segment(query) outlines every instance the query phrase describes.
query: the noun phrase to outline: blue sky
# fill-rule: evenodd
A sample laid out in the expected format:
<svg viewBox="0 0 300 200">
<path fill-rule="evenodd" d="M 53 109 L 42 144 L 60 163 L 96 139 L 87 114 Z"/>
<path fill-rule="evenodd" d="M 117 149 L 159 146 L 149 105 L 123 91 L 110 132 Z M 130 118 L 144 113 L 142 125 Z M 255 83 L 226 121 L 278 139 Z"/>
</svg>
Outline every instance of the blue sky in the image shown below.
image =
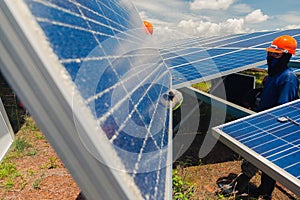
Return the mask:
<svg viewBox="0 0 300 200">
<path fill-rule="evenodd" d="M 149 20 L 154 26 L 154 30 L 153 37 L 157 37 L 161 40 L 175 38 L 179 38 L 187 36 L 206 36 L 222 35 L 234 33 L 241 33 L 257 31 L 293 28 L 300 28 L 300 0 L 212 0 L 132 0 L 139 12 L 143 20 Z"/>
</svg>

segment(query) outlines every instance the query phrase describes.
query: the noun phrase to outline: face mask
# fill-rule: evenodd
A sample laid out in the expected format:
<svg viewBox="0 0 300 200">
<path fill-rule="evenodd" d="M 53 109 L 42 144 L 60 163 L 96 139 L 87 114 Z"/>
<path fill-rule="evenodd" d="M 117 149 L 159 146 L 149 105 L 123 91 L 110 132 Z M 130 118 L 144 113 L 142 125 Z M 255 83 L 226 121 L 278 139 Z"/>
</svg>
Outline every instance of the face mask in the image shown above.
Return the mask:
<svg viewBox="0 0 300 200">
<path fill-rule="evenodd" d="M 272 76 L 276 75 L 280 73 L 286 69 L 287 67 L 287 65 L 291 57 L 291 54 L 283 54 L 282 57 L 278 58 L 275 58 L 271 56 L 267 56 L 268 72 L 269 75 Z"/>
</svg>

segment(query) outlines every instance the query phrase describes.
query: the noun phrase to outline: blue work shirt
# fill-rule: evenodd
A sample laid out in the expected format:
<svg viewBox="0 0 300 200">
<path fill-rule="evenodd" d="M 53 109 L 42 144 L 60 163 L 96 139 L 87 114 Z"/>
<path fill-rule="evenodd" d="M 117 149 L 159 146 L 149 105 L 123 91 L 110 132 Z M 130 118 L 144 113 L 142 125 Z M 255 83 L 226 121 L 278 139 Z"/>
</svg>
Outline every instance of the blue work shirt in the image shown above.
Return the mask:
<svg viewBox="0 0 300 200">
<path fill-rule="evenodd" d="M 263 93 L 262 91 L 261 99 L 259 104 L 258 111 L 260 111 L 274 107 L 291 101 L 295 100 L 299 98 L 298 94 L 299 82 L 297 77 L 293 72 L 291 69 L 288 68 L 284 70 L 284 71 L 277 75 L 273 76 L 268 76 L 265 81 L 264 86 Z"/>
</svg>

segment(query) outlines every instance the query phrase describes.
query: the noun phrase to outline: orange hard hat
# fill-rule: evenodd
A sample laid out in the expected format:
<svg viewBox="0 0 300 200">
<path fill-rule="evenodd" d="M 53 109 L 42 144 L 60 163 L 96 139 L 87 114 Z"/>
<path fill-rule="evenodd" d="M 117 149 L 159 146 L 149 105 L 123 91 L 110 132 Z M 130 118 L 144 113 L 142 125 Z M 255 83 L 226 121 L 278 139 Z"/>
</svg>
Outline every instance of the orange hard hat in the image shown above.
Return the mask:
<svg viewBox="0 0 300 200">
<path fill-rule="evenodd" d="M 284 36 L 280 36 L 274 39 L 271 45 L 267 48 L 265 49 L 269 52 L 281 53 L 285 53 L 296 54 L 297 42 L 292 36 L 286 35 L 282 35 Z"/>
<path fill-rule="evenodd" d="M 145 30 L 152 35 L 153 31 L 153 26 L 150 22 L 146 21 L 143 22 Z"/>
</svg>

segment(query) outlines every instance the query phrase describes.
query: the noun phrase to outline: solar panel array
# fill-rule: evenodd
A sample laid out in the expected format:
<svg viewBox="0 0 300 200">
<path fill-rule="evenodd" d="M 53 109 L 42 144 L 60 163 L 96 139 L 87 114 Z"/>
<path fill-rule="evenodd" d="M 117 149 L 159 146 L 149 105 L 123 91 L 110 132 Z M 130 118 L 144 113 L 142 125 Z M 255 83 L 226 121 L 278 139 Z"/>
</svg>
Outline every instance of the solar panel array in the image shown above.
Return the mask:
<svg viewBox="0 0 300 200">
<path fill-rule="evenodd" d="M 194 83 L 205 81 L 236 72 L 251 68 L 264 67 L 266 66 L 266 57 L 265 48 L 269 46 L 276 37 L 287 34 L 295 37 L 300 45 L 300 29 L 293 29 L 295 30 L 273 31 L 258 32 L 252 33 L 231 35 L 223 37 L 199 38 L 183 39 L 177 42 L 167 42 L 162 44 L 161 54 L 165 62 L 172 73 L 174 87 L 178 88 L 190 85 Z"/>
<path fill-rule="evenodd" d="M 158 51 L 151 46 L 151 37 L 143 28 L 143 24 L 135 8 L 130 1 L 120 0 L 24 0 L 34 18 L 39 25 L 46 39 L 47 40 L 37 42 L 48 43 L 63 68 L 67 71 L 70 78 L 89 108 L 101 130 L 98 134 L 105 134 L 121 160 L 124 166 L 114 170 L 126 171 L 129 176 L 133 179 L 144 199 L 169 199 L 171 188 L 171 169 L 172 165 L 171 152 L 171 144 L 169 136 L 169 112 L 168 105 L 163 104 L 161 100 L 163 94 L 171 88 L 171 75 L 161 59 Z M 83 144 L 99 162 L 111 168 L 110 164 L 98 158 L 95 149 L 101 150 L 101 146 L 92 146 L 90 135 L 80 135 Z M 126 179 L 122 187 L 129 187 L 132 183 Z M 33 29 L 37 27 L 26 27 Z"/>
<path fill-rule="evenodd" d="M 296 100 L 296 101 L 244 118 L 214 128 L 215 134 L 218 137 L 226 144 L 264 171 L 279 181 L 295 193 L 295 194 L 300 195 L 300 100 Z"/>
<path fill-rule="evenodd" d="M 100 164 L 105 164 L 109 168 L 109 164 L 99 158 L 95 149 L 101 153 L 101 146 L 95 144 L 93 134 L 104 134 L 122 162 L 122 167 L 113 170 L 126 171 L 140 191 L 144 199 L 166 199 L 170 197 L 171 184 L 172 146 L 169 135 L 170 119 L 168 105 L 163 104 L 161 98 L 172 86 L 177 87 L 189 86 L 194 83 L 211 79 L 222 76 L 245 69 L 259 66 L 265 64 L 265 49 L 275 37 L 284 34 L 294 35 L 299 42 L 299 30 L 275 31 L 233 35 L 222 37 L 184 39 L 175 43 L 164 43 L 159 50 L 152 46 L 154 42 L 144 29 L 140 18 L 132 3 L 126 0 L 17 0 L 12 1 L 6 0 L 0 3 L 1 9 L 6 8 L 6 4 L 11 4 L 8 7 L 20 10 L 28 9 L 33 17 L 24 21 L 16 14 L 18 28 L 25 32 L 31 29 L 38 32 L 41 30 L 45 41 L 36 41 L 34 37 L 26 38 L 35 44 L 48 45 L 55 55 L 40 60 L 56 59 L 67 76 L 62 78 L 60 74 L 50 75 L 49 79 L 58 79 L 66 82 L 70 81 L 70 88 L 76 88 L 85 105 L 91 112 L 100 130 L 83 135 L 78 132 L 82 144 Z M 1 40 L 1 47 L 9 52 L 14 48 L 9 48 L 14 38 L 7 42 Z M 25 47 L 29 48 L 24 36 L 20 34 Z M 10 39 L 9 32 L 0 33 Z M 13 23 L 9 12 L 4 9 L 9 19 Z M 42 75 L 48 70 L 38 68 Z M 127 179 L 128 183 L 123 183 L 124 187 L 133 183 Z M 26 62 L 15 63 L 17 67 Z M 39 24 L 38 29 L 31 20 Z M 66 94 L 62 89 L 61 93 Z M 73 101 L 76 101 L 75 95 Z"/>
</svg>

